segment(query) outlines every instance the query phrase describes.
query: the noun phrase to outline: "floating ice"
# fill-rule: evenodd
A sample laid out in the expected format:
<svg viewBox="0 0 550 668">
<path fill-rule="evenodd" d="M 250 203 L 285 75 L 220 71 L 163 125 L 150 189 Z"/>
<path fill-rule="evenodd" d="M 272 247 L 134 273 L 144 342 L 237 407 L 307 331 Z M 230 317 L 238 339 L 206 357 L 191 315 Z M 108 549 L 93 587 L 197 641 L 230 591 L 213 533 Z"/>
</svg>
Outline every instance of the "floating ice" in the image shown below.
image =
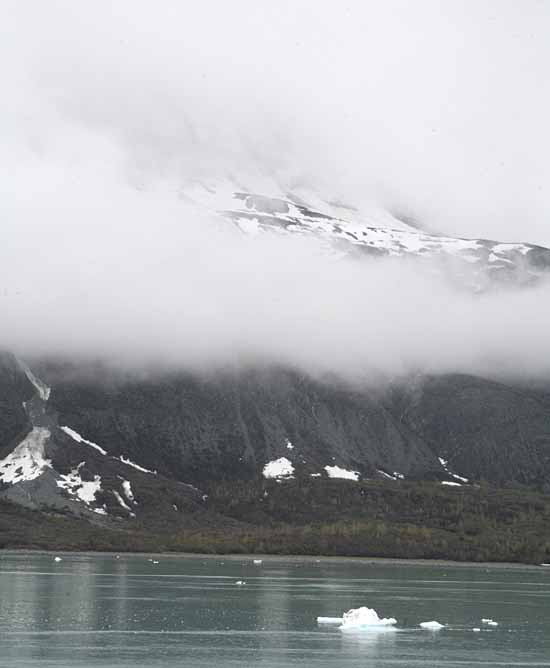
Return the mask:
<svg viewBox="0 0 550 668">
<path fill-rule="evenodd" d="M 245 585 L 246 583 L 245 581 L 239 580 L 235 582 L 235 584 L 240 586 L 241 585 Z"/>
<path fill-rule="evenodd" d="M 351 609 L 347 612 L 343 614 L 342 624 L 339 628 L 344 631 L 349 630 L 359 630 L 363 628 L 374 627 L 382 627 L 393 626 L 398 622 L 393 618 L 380 618 L 375 610 L 364 606 L 356 609 Z"/>
<path fill-rule="evenodd" d="M 61 557 L 57 556 L 54 559 L 55 562 L 59 562 L 62 561 Z"/>
<path fill-rule="evenodd" d="M 360 475 L 358 471 L 349 470 L 336 466 L 337 465 L 331 466 L 326 465 L 324 468 L 330 478 L 348 479 L 358 481 Z"/>
<path fill-rule="evenodd" d="M 260 559 L 254 559 L 253 562 L 255 565 L 260 565 L 262 564 L 262 560 Z"/>
<path fill-rule="evenodd" d="M 294 468 L 291 462 L 286 457 L 282 457 L 278 459 L 268 462 L 263 469 L 263 476 L 268 479 L 291 478 L 294 472 Z"/>
<path fill-rule="evenodd" d="M 477 628 L 473 628 L 472 631 L 475 632 L 480 632 L 481 630 L 482 629 L 475 627 Z"/>
<path fill-rule="evenodd" d="M 485 624 L 489 626 L 498 626 L 498 622 L 497 622 L 492 619 L 488 618 L 484 618 L 481 620 L 483 624 Z"/>
<path fill-rule="evenodd" d="M 438 630 L 444 628 L 444 627 L 445 626 L 437 621 L 433 620 L 431 621 L 423 622 L 419 624 L 420 627 L 424 629 L 431 630 Z"/>
<path fill-rule="evenodd" d="M 334 625 L 338 625 L 342 624 L 343 620 L 343 617 L 317 617 L 317 623 L 319 624 Z"/>
</svg>

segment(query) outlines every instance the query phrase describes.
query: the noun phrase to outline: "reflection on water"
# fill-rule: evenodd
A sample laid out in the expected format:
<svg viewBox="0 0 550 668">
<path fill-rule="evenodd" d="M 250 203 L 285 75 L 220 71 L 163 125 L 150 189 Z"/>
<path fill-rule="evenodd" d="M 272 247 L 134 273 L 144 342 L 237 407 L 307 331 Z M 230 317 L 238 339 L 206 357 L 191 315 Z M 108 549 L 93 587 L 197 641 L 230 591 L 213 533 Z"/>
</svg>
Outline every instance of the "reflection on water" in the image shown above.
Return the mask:
<svg viewBox="0 0 550 668">
<path fill-rule="evenodd" d="M 249 559 L 160 557 L 157 565 L 142 555 L 67 555 L 57 564 L 49 554 L 0 554 L 0 665 L 12 668 L 35 668 L 50 665 L 57 668 L 166 667 L 186 665 L 196 667 L 260 666 L 266 668 L 301 666 L 325 668 L 415 666 L 446 668 L 470 666 L 550 666 L 550 572 L 543 569 L 461 568 L 266 558 L 260 567 Z M 317 627 L 316 616 L 338 616 L 348 609 L 364 605 L 375 608 L 381 616 L 395 616 L 399 627 L 377 627 L 361 632 L 342 632 L 335 626 Z M 437 634 L 420 630 L 418 623 L 435 618 L 448 626 Z M 474 633 L 471 629 L 481 625 L 481 617 L 497 619 L 501 625 Z M 236 580 L 246 580 L 246 585 L 236 586 Z"/>
</svg>

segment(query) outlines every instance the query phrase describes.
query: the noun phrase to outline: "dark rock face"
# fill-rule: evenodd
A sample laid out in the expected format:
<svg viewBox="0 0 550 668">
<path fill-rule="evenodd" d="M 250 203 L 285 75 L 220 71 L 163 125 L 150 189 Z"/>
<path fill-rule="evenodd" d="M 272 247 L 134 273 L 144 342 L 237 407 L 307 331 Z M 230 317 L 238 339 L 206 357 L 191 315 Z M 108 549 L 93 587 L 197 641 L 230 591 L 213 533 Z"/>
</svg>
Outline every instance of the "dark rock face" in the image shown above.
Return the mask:
<svg viewBox="0 0 550 668">
<path fill-rule="evenodd" d="M 22 403 L 33 397 L 34 390 L 24 373 L 18 365 L 14 355 L 0 352 L 0 459 L 8 454 L 30 428 L 30 423 Z"/>
<path fill-rule="evenodd" d="M 448 470 L 467 478 L 500 484 L 511 483 L 542 485 L 550 481 L 550 393 L 462 375 L 421 378 L 381 392 L 370 389 L 357 390 L 336 381 L 322 382 L 282 368 L 214 376 L 207 379 L 181 374 L 152 380 L 112 383 L 107 387 L 98 382 L 54 379 L 51 403 L 60 414 L 60 424 L 68 424 L 115 455 L 125 455 L 166 476 L 198 484 L 217 479 L 247 479 L 259 476 L 266 462 L 285 456 L 293 463 L 297 475 L 323 474 L 327 464 L 359 471 L 365 478 L 398 472 L 412 479 L 442 479 L 447 477 L 438 457 L 448 460 Z"/>
<path fill-rule="evenodd" d="M 266 463 L 284 457 L 293 464 L 295 477 L 326 476 L 325 466 L 336 466 L 358 472 L 362 478 L 404 477 L 410 479 L 456 481 L 460 477 L 502 485 L 533 485 L 547 488 L 550 483 L 550 393 L 544 388 L 531 388 L 462 375 L 414 378 L 385 389 L 353 388 L 334 379 L 322 381 L 286 369 L 274 368 L 200 377 L 182 373 L 135 379 L 98 367 L 93 372 L 68 363 L 33 365 L 33 371 L 52 389 L 47 399 L 41 398 L 13 358 L 5 355 L 0 366 L 2 458 L 8 455 L 32 427 L 46 427 L 50 433 L 44 455 L 50 463 L 41 477 L 3 489 L 4 497 L 32 508 L 44 504 L 104 522 L 139 517 L 154 507 L 180 521 L 182 509 L 201 510 L 203 493 L 183 482 L 208 487 L 212 482 L 259 479 Z M 102 487 L 92 505 L 78 499 L 78 487 L 68 491 L 59 483 L 71 474 L 81 484 L 100 476 Z M 150 499 L 135 506 L 124 495 L 123 480 L 130 483 L 137 499 Z M 141 471 L 140 467 L 159 472 L 159 476 Z M 103 507 L 108 517 L 96 514 Z M 138 469 L 124 461 L 137 462 Z"/>
<path fill-rule="evenodd" d="M 54 382 L 51 403 L 60 414 L 60 423 L 70 425 L 114 454 L 128 454 L 147 467 L 182 480 L 199 482 L 211 479 L 249 478 L 257 476 L 267 462 L 284 456 L 292 461 L 297 474 L 322 473 L 325 465 L 336 465 L 359 471 L 365 476 L 376 474 L 377 469 L 391 472 L 398 471 L 409 477 L 432 475 L 441 468 L 432 450 L 405 425 L 400 423 L 378 399 L 368 393 L 350 389 L 337 383 L 326 384 L 292 372 L 279 369 L 218 376 L 207 380 L 183 375 L 155 381 L 125 383 L 107 391 L 99 385 L 87 387 L 73 381 Z"/>
<path fill-rule="evenodd" d="M 401 390 L 396 394 L 395 409 L 399 412 L 402 422 L 440 456 L 449 461 L 449 468 L 473 479 L 484 479 L 497 484 L 503 484 L 511 481 L 523 484 L 542 484 L 550 482 L 550 394 L 543 389 L 531 389 L 517 384 L 513 386 L 465 375 L 449 375 L 422 379 L 413 389 Z"/>
</svg>

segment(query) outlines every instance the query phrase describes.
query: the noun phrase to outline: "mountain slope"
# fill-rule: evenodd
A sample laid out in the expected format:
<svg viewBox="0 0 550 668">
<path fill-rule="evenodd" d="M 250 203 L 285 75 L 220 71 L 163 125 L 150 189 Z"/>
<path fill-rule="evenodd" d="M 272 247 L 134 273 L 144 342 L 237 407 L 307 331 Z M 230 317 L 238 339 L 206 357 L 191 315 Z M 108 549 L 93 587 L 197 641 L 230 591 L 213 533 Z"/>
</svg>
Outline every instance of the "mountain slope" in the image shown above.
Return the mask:
<svg viewBox="0 0 550 668">
<path fill-rule="evenodd" d="M 276 197 L 233 190 L 230 184 L 215 184 L 211 187 L 197 186 L 186 196 L 202 210 L 209 210 L 232 222 L 246 235 L 273 234 L 288 236 L 298 235 L 322 241 L 328 253 L 355 258 L 374 257 L 407 258 L 416 261 L 432 261 L 455 280 L 475 290 L 483 290 L 496 285 L 520 286 L 529 285 L 550 272 L 550 249 L 526 243 L 506 243 L 483 239 L 461 239 L 426 233 L 388 214 L 381 222 L 365 220 L 357 211 L 318 201 L 318 209 L 297 196 Z"/>
</svg>

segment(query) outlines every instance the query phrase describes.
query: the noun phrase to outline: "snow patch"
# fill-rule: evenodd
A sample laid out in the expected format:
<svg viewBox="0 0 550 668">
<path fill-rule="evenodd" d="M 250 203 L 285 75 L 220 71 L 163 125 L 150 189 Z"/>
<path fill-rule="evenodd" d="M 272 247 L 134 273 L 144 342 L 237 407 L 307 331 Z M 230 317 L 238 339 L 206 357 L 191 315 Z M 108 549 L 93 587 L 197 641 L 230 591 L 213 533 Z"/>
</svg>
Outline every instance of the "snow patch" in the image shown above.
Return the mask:
<svg viewBox="0 0 550 668">
<path fill-rule="evenodd" d="M 108 455 L 107 451 L 95 443 L 84 438 L 77 432 L 71 428 L 67 426 L 61 426 L 60 429 L 74 440 L 79 443 L 83 443 L 97 450 L 103 455 Z"/>
<path fill-rule="evenodd" d="M 29 481 L 37 478 L 44 472 L 46 468 L 51 468 L 51 461 L 45 458 L 44 447 L 47 440 L 50 436 L 50 431 L 44 428 L 34 427 L 21 443 L 4 459 L 0 461 L 0 481 L 6 483 L 15 484 L 24 481 Z"/>
<path fill-rule="evenodd" d="M 392 474 L 390 474 L 382 470 L 378 469 L 377 468 L 377 472 L 382 475 L 382 476 L 395 481 L 396 480 L 403 480 L 406 478 L 405 477 L 402 473 L 394 471 Z"/>
<path fill-rule="evenodd" d="M 359 472 L 345 469 L 335 465 L 331 466 L 326 465 L 324 468 L 330 478 L 347 479 L 357 481 L 359 480 Z"/>
<path fill-rule="evenodd" d="M 56 483 L 59 488 L 66 490 L 69 495 L 72 496 L 88 505 L 96 502 L 96 495 L 101 489 L 101 476 L 95 475 L 93 481 L 83 481 L 80 475 L 80 469 L 86 462 L 82 462 L 74 469 L 72 469 L 70 473 L 66 475 L 60 475 L 60 479 L 56 480 Z"/>
<path fill-rule="evenodd" d="M 286 444 L 286 448 L 290 450 L 292 450 L 294 449 L 294 445 L 292 443 L 289 439 L 287 439 Z"/>
<path fill-rule="evenodd" d="M 125 495 L 127 499 L 131 502 L 135 502 L 135 498 L 133 493 L 131 487 L 130 481 L 126 480 L 122 480 L 122 488 Z"/>
<path fill-rule="evenodd" d="M 285 456 L 269 462 L 263 467 L 263 474 L 264 478 L 269 479 L 289 478 L 293 477 L 294 468 L 291 462 Z"/>
</svg>

